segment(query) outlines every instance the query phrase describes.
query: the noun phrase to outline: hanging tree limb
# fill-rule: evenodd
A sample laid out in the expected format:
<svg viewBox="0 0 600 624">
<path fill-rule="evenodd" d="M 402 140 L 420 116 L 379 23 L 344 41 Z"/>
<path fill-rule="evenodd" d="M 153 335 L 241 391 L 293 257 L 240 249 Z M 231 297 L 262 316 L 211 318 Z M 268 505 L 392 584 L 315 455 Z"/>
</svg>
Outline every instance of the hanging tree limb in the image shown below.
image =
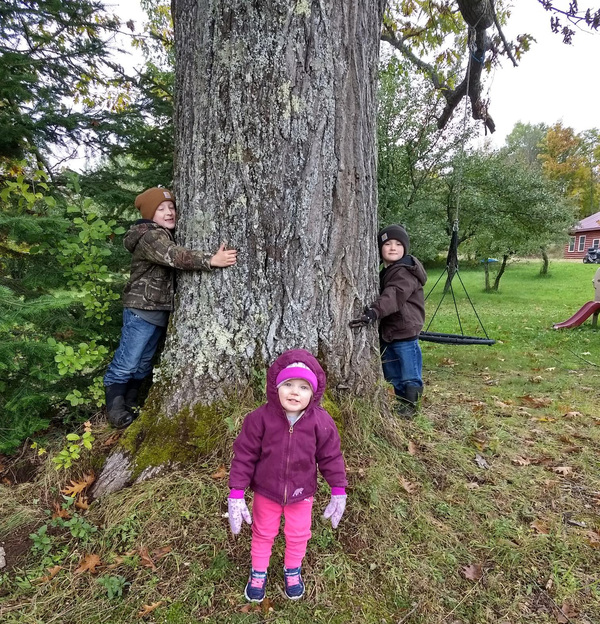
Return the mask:
<svg viewBox="0 0 600 624">
<path fill-rule="evenodd" d="M 475 33 L 475 48 L 472 60 L 468 65 L 467 73 L 461 83 L 453 90 L 447 82 L 443 81 L 434 67 L 417 57 L 404 42 L 405 38 L 399 39 L 389 24 L 385 23 L 381 38 L 399 51 L 417 67 L 428 75 L 435 88 L 441 91 L 446 101 L 446 105 L 438 121 L 438 127 L 441 129 L 445 127 L 456 107 L 464 96 L 468 95 L 471 101 L 473 119 L 484 120 L 485 126 L 493 133 L 495 129 L 495 123 L 488 113 L 487 105 L 481 98 L 482 88 L 481 77 L 487 42 L 487 37 L 485 33 L 485 29 Z"/>
</svg>

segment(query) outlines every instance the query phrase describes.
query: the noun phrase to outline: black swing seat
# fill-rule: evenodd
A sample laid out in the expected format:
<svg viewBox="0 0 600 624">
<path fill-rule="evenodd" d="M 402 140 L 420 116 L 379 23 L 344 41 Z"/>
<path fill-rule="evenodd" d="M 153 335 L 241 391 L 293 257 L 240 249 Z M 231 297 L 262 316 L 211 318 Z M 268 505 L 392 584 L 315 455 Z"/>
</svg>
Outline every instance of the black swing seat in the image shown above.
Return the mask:
<svg viewBox="0 0 600 624">
<path fill-rule="evenodd" d="M 477 337 L 458 334 L 451 334 L 426 331 L 422 331 L 419 335 L 419 340 L 424 341 L 442 344 L 467 345 L 486 345 L 490 346 L 495 344 L 495 340 L 488 338 Z"/>
</svg>

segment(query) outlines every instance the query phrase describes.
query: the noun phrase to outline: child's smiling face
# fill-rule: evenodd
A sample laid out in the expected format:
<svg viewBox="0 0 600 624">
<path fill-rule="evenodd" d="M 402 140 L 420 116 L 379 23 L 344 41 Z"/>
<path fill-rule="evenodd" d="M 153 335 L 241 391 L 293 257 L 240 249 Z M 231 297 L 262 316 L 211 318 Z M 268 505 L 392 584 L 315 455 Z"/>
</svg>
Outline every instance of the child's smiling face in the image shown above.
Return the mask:
<svg viewBox="0 0 600 624">
<path fill-rule="evenodd" d="M 174 229 L 176 221 L 176 211 L 174 203 L 169 200 L 164 201 L 157 207 L 152 220 L 159 225 L 168 229 Z"/>
<path fill-rule="evenodd" d="M 383 243 L 381 251 L 382 258 L 385 263 L 390 264 L 396 261 L 401 259 L 405 254 L 405 250 L 403 244 L 399 241 L 395 239 L 389 239 Z"/>
<path fill-rule="evenodd" d="M 278 395 L 281 404 L 286 413 L 297 413 L 303 411 L 308 405 L 312 397 L 313 393 L 311 384 L 307 381 L 303 379 L 288 379 L 281 384 L 278 389 Z"/>
</svg>

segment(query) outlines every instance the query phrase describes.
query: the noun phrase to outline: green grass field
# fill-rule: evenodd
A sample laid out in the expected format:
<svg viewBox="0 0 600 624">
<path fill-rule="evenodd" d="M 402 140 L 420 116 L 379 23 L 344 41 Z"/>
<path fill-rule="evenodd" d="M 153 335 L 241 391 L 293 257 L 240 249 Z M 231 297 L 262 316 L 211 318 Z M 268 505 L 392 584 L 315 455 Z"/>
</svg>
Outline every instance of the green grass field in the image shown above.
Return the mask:
<svg viewBox="0 0 600 624">
<path fill-rule="evenodd" d="M 497 293 L 483 293 L 483 272 L 475 269 L 460 273 L 490 336 L 498 341 L 494 346 L 453 346 L 423 343 L 426 388 L 421 412 L 414 421 L 401 421 L 375 410 L 379 398 L 390 396 L 386 386 L 374 400 L 346 402 L 342 407 L 344 448 L 350 481 L 348 509 L 335 533 L 318 517 L 329 499 L 324 486 L 316 499 L 313 534 L 304 568 L 308 594 L 298 603 L 285 600 L 282 590 L 282 540 L 275 545 L 266 600 L 262 607 L 247 607 L 242 594 L 249 567 L 249 528 L 233 540 L 225 517 L 227 489 L 222 457 L 208 458 L 205 464 L 159 477 L 101 500 L 69 519 L 69 526 L 43 528 L 67 480 L 41 460 L 37 480 L 19 485 L 0 485 L 0 545 L 6 549 L 7 566 L 0 570 L 0 621 L 13 624 L 94 624 L 144 621 L 165 624 L 268 622 L 279 623 L 457 624 L 600 623 L 600 329 L 592 329 L 590 319 L 577 329 L 555 331 L 551 323 L 565 320 L 594 296 L 592 281 L 597 266 L 554 261 L 549 277 L 538 277 L 539 263 L 521 262 L 509 266 Z M 458 332 L 454 308 L 447 297 L 431 330 Z M 463 294 L 457 293 L 465 334 L 482 335 Z M 94 428 L 94 454 L 106 453 L 111 434 L 100 422 Z M 69 477 L 77 478 L 96 460 L 84 458 Z M 95 568 L 77 571 L 91 553 L 100 559 Z M 245 411 L 241 405 L 234 418 L 238 426 Z M 432 269 L 430 284 L 438 277 Z"/>
</svg>

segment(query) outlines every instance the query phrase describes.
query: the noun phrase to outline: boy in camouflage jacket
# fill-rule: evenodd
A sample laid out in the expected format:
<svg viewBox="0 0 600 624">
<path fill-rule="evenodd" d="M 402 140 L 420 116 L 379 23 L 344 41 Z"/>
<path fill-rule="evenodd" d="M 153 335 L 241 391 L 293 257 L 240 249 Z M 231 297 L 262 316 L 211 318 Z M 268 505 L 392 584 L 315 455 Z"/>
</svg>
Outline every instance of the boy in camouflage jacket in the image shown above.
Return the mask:
<svg viewBox="0 0 600 624">
<path fill-rule="evenodd" d="M 104 377 L 108 421 L 117 428 L 127 427 L 134 419 L 138 393 L 143 381 L 152 373 L 152 360 L 159 342 L 166 329 L 170 312 L 174 309 L 174 293 L 175 269 L 209 271 L 216 267 L 225 268 L 235 264 L 237 251 L 227 250 L 223 244 L 214 255 L 185 248 L 175 244 L 173 234 L 176 221 L 175 199 L 168 189 L 154 187 L 137 196 L 135 205 L 143 217 L 130 228 L 124 239 L 125 246 L 132 254 L 130 277 L 124 289 L 123 301 L 124 305 L 123 326 L 120 343 Z"/>
</svg>

